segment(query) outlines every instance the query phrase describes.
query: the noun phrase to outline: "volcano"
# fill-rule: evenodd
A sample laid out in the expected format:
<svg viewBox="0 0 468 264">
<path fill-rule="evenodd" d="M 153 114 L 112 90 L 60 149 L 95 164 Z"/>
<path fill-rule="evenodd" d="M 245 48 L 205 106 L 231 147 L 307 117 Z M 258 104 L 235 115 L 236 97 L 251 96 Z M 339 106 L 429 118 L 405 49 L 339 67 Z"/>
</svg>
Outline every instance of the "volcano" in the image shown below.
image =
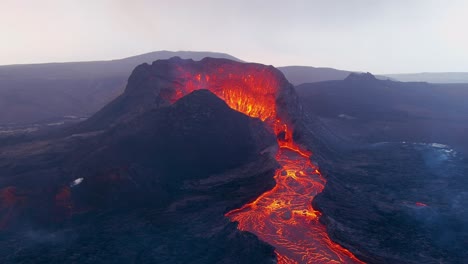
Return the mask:
<svg viewBox="0 0 468 264">
<path fill-rule="evenodd" d="M 207 90 L 199 90 L 191 93 L 169 106 L 143 113 L 130 120 L 116 123 L 110 129 L 27 140 L 19 144 L 3 146 L 0 155 L 0 263 L 61 263 L 66 262 L 95 263 L 215 263 L 270 263 L 274 257 L 273 248 L 250 234 L 238 231 L 235 225 L 223 216 L 226 211 L 242 206 L 274 186 L 273 174 L 278 165 L 273 155 L 277 148 L 276 137 L 259 119 L 253 119 L 230 108 L 219 98 Z"/>
<path fill-rule="evenodd" d="M 278 134 L 282 132 L 283 141 L 291 141 L 293 136 L 293 130 L 302 116 L 302 108 L 293 87 L 286 79 L 281 72 L 273 67 L 252 63 L 242 63 L 224 59 L 206 58 L 200 61 L 186 60 L 175 57 L 168 60 L 159 60 L 150 65 L 143 64 L 136 67 L 129 79 L 127 87 L 124 93 L 80 126 L 80 132 L 105 128 L 120 121 L 130 119 L 142 112 L 167 106 L 195 90 L 206 89 L 216 95 L 223 100 L 233 109 L 254 118 L 258 118 L 267 123 Z"/>
<path fill-rule="evenodd" d="M 231 220 L 239 222 L 239 228 L 253 233 L 276 248 L 276 253 L 279 263 L 328 263 L 334 261 L 345 263 L 360 263 L 352 254 L 330 240 L 323 225 L 318 222 L 320 213 L 311 206 L 312 198 L 323 190 L 325 182 L 317 167 L 310 160 L 311 153 L 295 143 L 294 133 L 302 114 L 302 109 L 292 86 L 279 71 L 274 68 L 258 64 L 245 64 L 219 59 L 205 59 L 199 62 L 174 58 L 167 61 L 157 61 L 151 65 L 142 65 L 136 68 L 130 80 L 128 91 L 134 90 L 132 82 L 138 82 L 137 89 L 141 87 L 159 95 L 156 105 L 163 105 L 173 103 L 193 91 L 201 89 L 207 89 L 226 102 L 232 109 L 261 120 L 269 126 L 277 136 L 279 148 L 276 158 L 283 168 L 277 170 L 275 178 L 277 185 L 271 190 L 238 210 L 234 210 L 226 214 Z M 164 85 L 168 80 L 167 76 L 174 76 L 169 82 L 173 85 Z M 161 76 L 165 77 L 162 81 Z"/>
<path fill-rule="evenodd" d="M 240 230 L 255 234 L 259 239 L 273 247 L 278 263 L 361 263 L 351 252 L 330 240 L 324 225 L 319 222 L 321 213 L 312 207 L 313 197 L 322 191 L 326 182 L 319 169 L 311 160 L 311 151 L 301 144 L 302 127 L 302 108 L 293 87 L 278 70 L 271 66 L 208 58 L 198 62 L 175 58 L 137 66 L 129 79 L 125 92 L 89 119 L 50 138 L 33 141 L 23 145 L 10 147 L 2 158 L 5 170 L 11 176 L 2 189 L 2 210 L 8 213 L 2 224 L 21 230 L 34 219 L 34 225 L 47 226 L 58 222 L 66 230 L 81 230 L 88 235 L 91 230 L 78 224 L 82 222 L 106 225 L 120 218 L 134 221 L 136 217 L 125 214 L 129 210 L 153 223 L 168 227 L 168 235 L 185 237 L 163 245 L 155 260 L 162 262 L 177 262 L 184 258 L 199 258 L 202 263 L 242 261 L 257 262 L 273 254 L 272 248 L 242 232 L 233 238 L 229 223 L 224 223 L 224 216 L 237 223 Z M 212 248 L 188 249 L 194 237 L 216 238 Z M 230 242 L 225 254 L 220 255 L 217 244 L 228 238 Z M 185 255 L 169 253 L 165 248 L 172 247 L 187 250 Z M 109 234 L 100 229 L 91 241 L 99 240 Z M 160 238 L 157 243 L 168 239 L 151 227 L 149 232 Z M 246 245 L 251 247 L 244 255 L 236 251 Z M 118 228 L 133 234 L 134 230 L 120 224 Z M 213 252 L 202 258 L 192 252 Z M 32 167 L 41 178 L 41 183 L 30 172 Z M 195 225 L 189 225 L 185 219 L 196 218 Z M 17 153 L 22 150 L 32 154 L 25 156 Z M 105 218 L 96 220 L 96 214 Z M 277 184 L 272 184 L 272 176 Z M 7 249 L 14 245 L 5 245 Z"/>
</svg>

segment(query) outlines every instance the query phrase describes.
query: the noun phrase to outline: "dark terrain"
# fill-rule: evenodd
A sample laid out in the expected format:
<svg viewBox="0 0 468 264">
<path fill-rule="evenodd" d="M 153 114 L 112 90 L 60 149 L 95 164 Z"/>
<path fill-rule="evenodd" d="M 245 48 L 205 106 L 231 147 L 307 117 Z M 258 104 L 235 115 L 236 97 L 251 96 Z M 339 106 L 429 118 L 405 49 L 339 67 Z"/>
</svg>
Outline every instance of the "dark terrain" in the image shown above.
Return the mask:
<svg viewBox="0 0 468 264">
<path fill-rule="evenodd" d="M 139 66 L 130 77 L 125 92 L 89 119 L 77 124 L 73 122 L 62 128 L 49 128 L 54 133 L 13 133 L 0 140 L 0 263 L 13 263 L 275 263 L 274 249 L 250 234 L 240 231 L 223 215 L 230 210 L 240 207 L 274 186 L 273 174 L 278 165 L 273 156 L 277 146 L 275 134 L 261 122 L 231 109 L 223 101 L 207 90 L 194 91 L 172 104 L 159 95 L 164 89 L 172 89 L 180 83 L 165 65 L 200 64 L 175 58 Z M 296 122 L 298 141 L 313 150 L 314 157 L 327 181 L 324 191 L 312 202 L 323 214 L 321 220 L 327 227 L 330 237 L 353 252 L 359 258 L 370 263 L 465 263 L 468 237 L 467 192 L 468 163 L 465 158 L 468 148 L 466 137 L 468 110 L 465 102 L 468 97 L 468 86 L 463 84 L 406 83 L 378 80 L 370 74 L 353 74 L 343 80 L 305 84 L 295 87 L 301 101 L 297 103 L 291 91 L 282 94 L 283 112 Z M 232 64 L 229 60 L 205 59 L 200 65 L 223 63 Z"/>
<path fill-rule="evenodd" d="M 298 85 L 296 89 L 299 96 L 302 100 L 305 111 L 316 116 L 332 130 L 342 136 L 344 140 L 348 140 L 358 144 L 380 142 L 384 141 L 399 142 L 406 141 L 411 142 L 440 143 L 450 145 L 462 152 L 468 153 L 468 139 L 466 135 L 468 131 L 468 105 L 465 100 L 468 96 L 468 84 L 445 84 L 407 83 L 376 79 L 372 74 L 353 74 L 342 81 L 331 81 Z"/>
<path fill-rule="evenodd" d="M 269 154 L 259 155 L 260 151 L 276 143 L 275 137 L 264 128 L 262 123 L 234 111 L 210 92 L 201 90 L 189 95 L 170 107 L 147 113 L 126 124 L 122 124 L 107 132 L 75 135 L 60 139 L 46 140 L 3 148 L 1 158 L 1 220 L 3 230 L 0 237 L 2 263 L 61 263 L 65 262 L 98 263 L 160 262 L 173 263 L 239 263 L 252 260 L 269 263 L 273 256 L 272 249 L 260 242 L 252 235 L 240 232 L 222 215 L 230 209 L 235 209 L 275 185 L 271 176 L 277 164 Z M 82 182 L 77 184 L 75 180 L 81 178 Z"/>
<path fill-rule="evenodd" d="M 327 225 L 327 229 L 332 238 L 348 248 L 352 249 L 361 259 L 370 263 L 465 263 L 468 254 L 465 249 L 468 245 L 468 189 L 468 161 L 462 156 L 446 146 L 411 143 L 380 143 L 342 153 L 344 157 L 334 160 L 332 166 L 323 166 L 329 176 L 325 190 L 314 199 L 314 205 L 325 214 L 320 221 Z"/>
<path fill-rule="evenodd" d="M 404 83 L 377 80 L 370 74 L 355 74 L 344 80 L 301 85 L 296 88 L 304 106 L 309 134 L 305 138 L 315 151 L 315 157 L 327 178 L 327 184 L 323 192 L 316 197 L 312 204 L 325 214 L 321 219 L 333 239 L 351 250 L 361 259 L 370 263 L 464 263 L 468 256 L 465 249 L 468 245 L 468 214 L 467 210 L 468 164 L 465 154 L 468 148 L 466 136 L 468 111 L 465 103 L 468 93 L 467 85 L 441 85 L 422 83 Z"/>
<path fill-rule="evenodd" d="M 129 88 L 107 108 L 96 114 L 97 119 L 110 121 L 104 126 L 95 126 L 95 118 L 90 119 L 77 126 L 73 125 L 59 133 L 32 134 L 22 142 L 3 144 L 0 155 L 0 229 L 0 262 L 5 263 L 62 263 L 66 262 L 95 263 L 274 263 L 273 248 L 261 242 L 253 235 L 239 231 L 224 215 L 227 211 L 240 207 L 274 186 L 273 174 L 278 165 L 275 159 L 276 137 L 260 120 L 251 118 L 228 107 L 225 102 L 206 90 L 194 91 L 172 105 L 160 98 L 161 104 L 152 104 L 146 100 L 153 93 L 171 88 L 152 82 L 153 86 L 141 86 L 141 80 L 150 81 L 142 71 L 136 71 L 130 80 Z M 164 63 L 159 65 L 160 69 L 166 67 Z M 175 66 L 180 59 L 172 62 Z M 221 63 L 231 63 L 223 59 Z M 127 111 L 118 110 L 127 107 Z"/>
</svg>

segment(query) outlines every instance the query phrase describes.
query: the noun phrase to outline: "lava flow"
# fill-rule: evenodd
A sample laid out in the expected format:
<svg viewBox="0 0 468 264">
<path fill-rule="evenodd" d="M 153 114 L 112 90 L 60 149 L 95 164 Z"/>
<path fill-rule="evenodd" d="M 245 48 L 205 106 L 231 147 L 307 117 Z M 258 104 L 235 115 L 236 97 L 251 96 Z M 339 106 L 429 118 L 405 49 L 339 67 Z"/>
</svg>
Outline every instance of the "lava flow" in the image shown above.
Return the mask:
<svg viewBox="0 0 468 264">
<path fill-rule="evenodd" d="M 320 212 L 316 211 L 311 205 L 312 198 L 322 191 L 326 182 L 316 167 L 310 161 L 310 156 L 292 148 L 280 146 L 280 150 L 277 154 L 277 159 L 283 168 L 277 170 L 275 175 L 276 185 L 273 189 L 263 194 L 253 202 L 230 212 L 226 215 L 233 221 L 237 221 L 239 230 L 252 232 L 262 240 L 275 247 L 278 263 L 362 263 L 352 253 L 330 240 L 325 228 L 319 221 Z"/>
<path fill-rule="evenodd" d="M 363 263 L 354 256 L 351 252 L 332 241 L 327 234 L 325 226 L 319 222 L 320 212 L 314 210 L 311 204 L 313 197 L 322 191 L 326 182 L 315 165 L 310 161 L 311 153 L 302 149 L 292 140 L 292 132 L 290 124 L 278 117 L 276 99 L 278 93 L 279 85 L 273 71 L 252 72 L 220 67 L 215 70 L 201 73 L 187 71 L 182 68 L 177 68 L 178 74 L 182 80 L 176 89 L 164 97 L 173 103 L 183 96 L 197 89 L 208 89 L 222 99 L 232 108 L 252 117 L 259 118 L 267 123 L 279 137 L 278 143 L 280 147 L 276 157 L 282 167 L 275 172 L 276 185 L 273 189 L 263 194 L 254 201 L 226 214 L 232 221 L 237 221 L 239 230 L 252 232 L 263 241 L 275 247 L 278 263 Z"/>
</svg>

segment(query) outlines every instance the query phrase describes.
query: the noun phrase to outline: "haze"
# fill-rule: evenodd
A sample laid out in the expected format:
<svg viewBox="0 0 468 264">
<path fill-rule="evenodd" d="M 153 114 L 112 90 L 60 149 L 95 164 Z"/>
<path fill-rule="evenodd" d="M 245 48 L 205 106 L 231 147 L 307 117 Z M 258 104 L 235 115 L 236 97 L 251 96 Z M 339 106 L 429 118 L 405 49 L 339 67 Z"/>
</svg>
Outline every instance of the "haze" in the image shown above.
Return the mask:
<svg viewBox="0 0 468 264">
<path fill-rule="evenodd" d="M 433 72 L 449 72 L 468 71 L 468 34 L 465 27 L 468 23 L 468 1 L 401 0 L 385 1 L 360 0 L 352 1 L 253 1 L 212 1 L 208 0 L 192 1 L 165 1 L 83 0 L 79 1 L 63 0 L 30 1 L 0 0 L 0 30 L 2 37 L 0 44 L 0 65 L 12 64 L 115 59 L 157 50 L 192 50 L 225 52 L 245 60 L 281 66 L 290 65 L 308 65 L 378 73 Z"/>
</svg>

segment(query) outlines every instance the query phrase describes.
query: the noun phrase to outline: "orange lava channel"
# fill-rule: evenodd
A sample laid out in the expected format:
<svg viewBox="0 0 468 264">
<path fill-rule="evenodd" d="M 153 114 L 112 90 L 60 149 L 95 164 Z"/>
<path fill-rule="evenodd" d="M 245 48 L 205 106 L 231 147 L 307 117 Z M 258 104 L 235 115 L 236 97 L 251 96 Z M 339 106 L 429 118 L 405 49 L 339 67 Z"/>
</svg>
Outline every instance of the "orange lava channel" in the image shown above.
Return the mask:
<svg viewBox="0 0 468 264">
<path fill-rule="evenodd" d="M 226 214 L 232 221 L 237 221 L 239 230 L 251 232 L 267 243 L 275 247 L 275 253 L 279 264 L 300 263 L 364 263 L 356 258 L 351 252 L 330 240 L 324 225 L 319 222 L 320 213 L 313 208 L 311 204 L 314 197 L 322 191 L 326 182 L 315 165 L 310 160 L 312 153 L 301 149 L 292 139 L 292 132 L 287 123 L 277 118 L 276 99 L 278 84 L 271 70 L 257 69 L 253 66 L 244 66 L 248 70 L 241 70 L 232 65 L 228 64 L 207 73 L 191 72 L 181 67 L 177 68 L 180 84 L 174 91 L 164 95 L 170 102 L 174 102 L 190 92 L 200 89 L 208 89 L 222 99 L 232 108 L 247 115 L 260 119 L 270 126 L 277 135 L 283 133 L 284 137 L 278 141 L 280 147 L 276 157 L 282 167 L 275 172 L 276 185 L 273 189 L 263 194 L 254 201 Z"/>
<path fill-rule="evenodd" d="M 239 230 L 252 232 L 261 239 L 274 247 L 278 262 L 283 264 L 296 263 L 364 263 L 359 260 L 349 251 L 330 240 L 324 225 L 319 222 L 320 213 L 313 208 L 311 204 L 313 197 L 322 191 L 326 182 L 316 167 L 305 153 L 296 148 L 280 145 L 280 149 L 277 155 L 277 159 L 282 166 L 275 174 L 276 186 L 271 190 L 263 194 L 254 201 L 225 215 L 233 221 L 237 221 Z"/>
</svg>

